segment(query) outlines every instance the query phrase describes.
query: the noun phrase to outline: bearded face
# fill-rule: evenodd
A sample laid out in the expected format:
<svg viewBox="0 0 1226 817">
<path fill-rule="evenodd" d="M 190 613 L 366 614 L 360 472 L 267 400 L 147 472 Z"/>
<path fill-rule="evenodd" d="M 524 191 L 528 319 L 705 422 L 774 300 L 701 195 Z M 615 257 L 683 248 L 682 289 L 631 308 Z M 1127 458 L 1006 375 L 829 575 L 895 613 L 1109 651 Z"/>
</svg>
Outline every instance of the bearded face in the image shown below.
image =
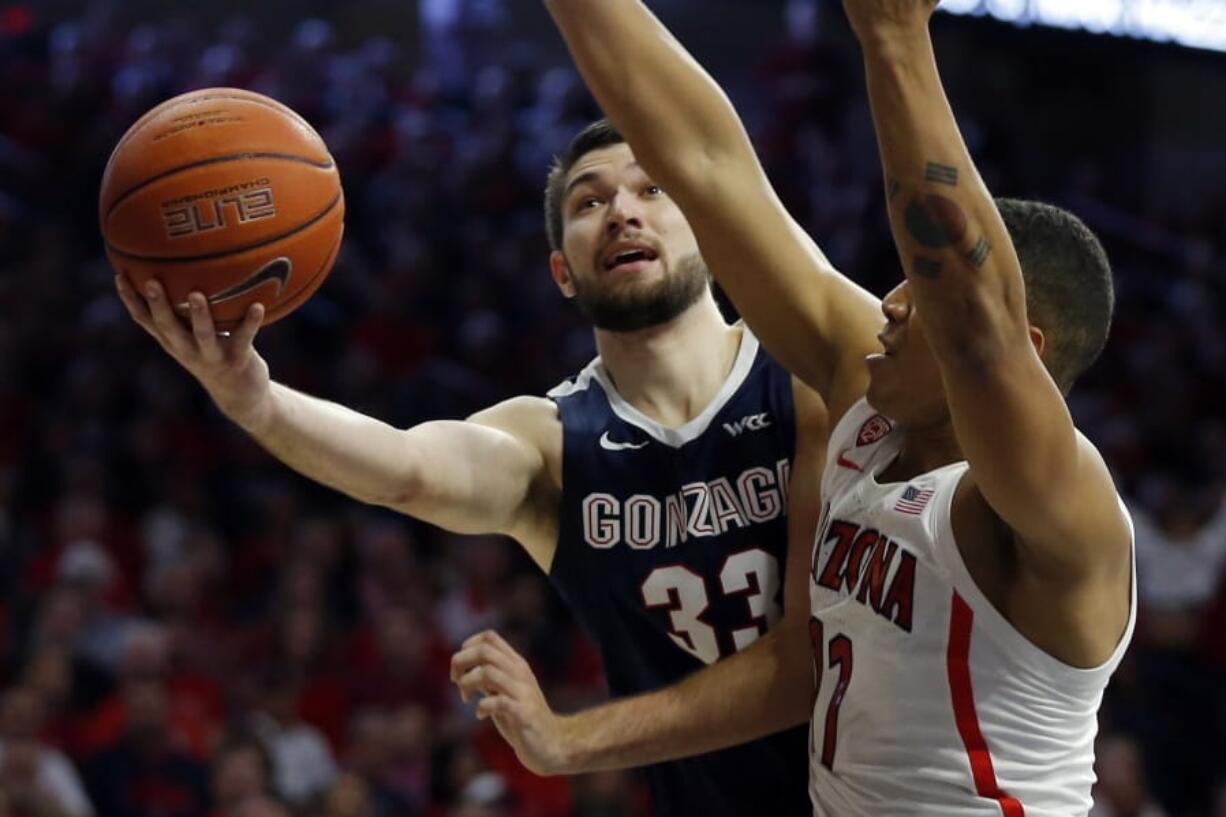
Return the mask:
<svg viewBox="0 0 1226 817">
<path fill-rule="evenodd" d="M 607 280 L 595 275 L 592 279 L 575 277 L 575 301 L 581 311 L 596 328 L 614 332 L 631 332 L 649 328 L 670 322 L 699 300 L 709 285 L 709 272 L 701 257 L 696 253 L 679 258 L 671 265 L 664 263 L 659 275 L 635 280 Z"/>
<path fill-rule="evenodd" d="M 591 151 L 578 160 L 568 174 L 563 206 L 563 250 L 553 257 L 555 277 L 565 294 L 575 299 L 582 312 L 599 329 L 617 332 L 632 332 L 672 321 L 702 297 L 709 284 L 709 272 L 701 257 L 692 230 L 674 202 L 646 175 L 625 143 Z"/>
</svg>

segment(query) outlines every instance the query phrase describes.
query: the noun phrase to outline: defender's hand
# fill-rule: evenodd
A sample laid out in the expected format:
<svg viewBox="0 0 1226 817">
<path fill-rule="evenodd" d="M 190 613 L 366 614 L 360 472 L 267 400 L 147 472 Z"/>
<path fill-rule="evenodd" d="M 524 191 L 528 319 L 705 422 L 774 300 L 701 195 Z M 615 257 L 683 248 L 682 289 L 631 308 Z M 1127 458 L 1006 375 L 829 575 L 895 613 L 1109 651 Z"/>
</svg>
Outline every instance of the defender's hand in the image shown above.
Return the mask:
<svg viewBox="0 0 1226 817">
<path fill-rule="evenodd" d="M 866 46 L 881 44 L 899 36 L 905 37 L 926 31 L 929 22 L 938 5 L 940 0 L 844 0 L 843 5 L 854 32 L 862 44 Z"/>
<path fill-rule="evenodd" d="M 197 291 L 187 296 L 190 312 L 190 329 L 183 324 L 172 308 L 160 283 L 154 280 L 147 281 L 143 296 L 136 292 L 123 275 L 117 275 L 115 281 L 119 295 L 131 317 L 159 342 L 162 348 L 195 377 L 209 393 L 223 413 L 243 427 L 254 424 L 269 400 L 270 382 L 267 364 L 254 350 L 253 340 L 263 320 L 264 308 L 262 304 L 252 304 L 240 325 L 230 336 L 220 336 L 215 329 L 205 296 Z"/>
<path fill-rule="evenodd" d="M 501 734 L 513 748 L 523 765 L 540 776 L 567 773 L 567 752 L 561 718 L 551 710 L 529 665 L 503 638 L 493 631 L 485 631 L 467 639 L 451 660 L 451 680 L 458 686 L 465 702 L 477 694 L 483 695 L 477 706 L 477 716 L 482 719 L 491 718 Z"/>
</svg>

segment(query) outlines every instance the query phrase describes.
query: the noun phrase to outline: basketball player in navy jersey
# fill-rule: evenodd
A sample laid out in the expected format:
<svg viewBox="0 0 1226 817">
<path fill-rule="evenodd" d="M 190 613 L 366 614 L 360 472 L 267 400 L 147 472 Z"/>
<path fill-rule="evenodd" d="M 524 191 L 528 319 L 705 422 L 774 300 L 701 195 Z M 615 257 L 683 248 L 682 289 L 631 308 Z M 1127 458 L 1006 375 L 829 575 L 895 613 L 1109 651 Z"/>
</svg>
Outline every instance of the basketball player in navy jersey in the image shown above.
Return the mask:
<svg viewBox="0 0 1226 817">
<path fill-rule="evenodd" d="M 201 383 L 224 413 L 278 458 L 305 475 L 368 503 L 383 505 L 460 533 L 501 533 L 513 537 L 550 578 L 601 649 L 613 694 L 627 695 L 664 686 L 753 644 L 769 659 L 784 641 L 775 631 L 803 632 L 806 620 L 805 563 L 817 516 L 816 486 L 826 428 L 822 401 L 763 352 L 751 332 L 723 320 L 692 231 L 677 207 L 642 168 L 619 134 L 599 122 L 578 135 L 549 176 L 546 203 L 552 274 L 563 295 L 575 300 L 594 325 L 600 357 L 545 398 L 517 397 L 459 422 L 429 422 L 405 431 L 275 383 L 252 344 L 264 310 L 256 304 L 232 337 L 218 337 L 202 294 L 190 295 L 190 328 L 178 322 L 158 282 L 138 294 L 117 278 L 120 295 L 134 319 Z M 765 740 L 647 770 L 658 815 L 807 814 L 804 730 L 792 729 Z M 804 700 L 764 714 L 774 731 L 806 720 Z M 737 743 L 747 724 L 711 724 L 722 746 Z M 764 676 L 745 676 L 728 694 L 757 699 Z M 809 671 L 802 666 L 791 684 L 809 684 Z"/>
<path fill-rule="evenodd" d="M 675 687 L 562 718 L 550 712 L 527 668 L 515 653 L 475 641 L 452 660 L 462 690 L 484 694 L 480 714 L 491 717 L 525 762 L 542 772 L 618 767 L 713 748 L 708 725 L 728 716 L 741 724 L 778 705 L 774 698 L 810 697 L 811 797 L 819 817 L 895 815 L 1084 815 L 1090 809 L 1096 712 L 1104 687 L 1126 648 L 1135 622 L 1135 574 L 1130 521 L 1100 454 L 1074 427 L 1063 397 L 1105 345 L 1113 301 L 1108 261 L 1096 238 L 1078 219 L 1052 206 L 990 198 L 968 154 L 940 83 L 927 26 L 937 0 L 844 0 L 864 53 L 869 93 L 886 176 L 890 218 L 906 279 L 879 304 L 832 268 L 781 207 L 727 98 L 638 0 L 546 0 L 588 85 L 654 179 L 665 185 L 691 223 L 714 274 L 769 349 L 824 396 L 833 426 L 822 485 L 825 507 L 810 566 L 810 645 L 793 643 L 768 664 L 752 649 Z M 767 700 L 720 695 L 721 685 L 759 671 L 771 679 L 795 677 L 797 662 L 813 667 L 815 686 L 771 683 Z"/>
</svg>

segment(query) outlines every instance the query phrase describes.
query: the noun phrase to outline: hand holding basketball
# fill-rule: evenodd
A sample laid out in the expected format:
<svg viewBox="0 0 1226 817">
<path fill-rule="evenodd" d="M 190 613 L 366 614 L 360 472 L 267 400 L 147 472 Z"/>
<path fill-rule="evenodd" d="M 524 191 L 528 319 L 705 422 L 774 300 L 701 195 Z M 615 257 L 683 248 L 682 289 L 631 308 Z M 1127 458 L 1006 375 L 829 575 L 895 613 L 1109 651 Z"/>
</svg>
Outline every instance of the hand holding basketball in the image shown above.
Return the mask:
<svg viewBox="0 0 1226 817">
<path fill-rule="evenodd" d="M 199 291 L 188 295 L 191 326 L 190 331 L 176 315 L 160 282 L 152 280 L 146 282 L 144 295 L 138 294 L 123 276 L 116 275 L 116 284 L 120 297 L 132 318 L 156 339 L 163 349 L 200 381 L 223 413 L 241 426 L 248 428 L 259 421 L 270 391 L 270 378 L 267 364 L 254 350 L 253 341 L 265 314 L 263 304 L 252 304 L 236 330 L 227 336 L 219 336 L 205 298 Z"/>
<path fill-rule="evenodd" d="M 203 292 L 218 329 L 231 330 L 242 321 L 249 305 L 258 301 L 265 305 L 265 324 L 287 315 L 311 296 L 326 278 L 337 255 L 343 230 L 344 199 L 337 168 L 319 134 L 293 110 L 266 96 L 234 88 L 211 88 L 186 93 L 156 106 L 132 125 L 114 148 L 101 182 L 99 216 L 108 257 L 117 272 L 138 290 L 156 277 L 178 314 L 187 317 L 187 293 Z"/>
</svg>

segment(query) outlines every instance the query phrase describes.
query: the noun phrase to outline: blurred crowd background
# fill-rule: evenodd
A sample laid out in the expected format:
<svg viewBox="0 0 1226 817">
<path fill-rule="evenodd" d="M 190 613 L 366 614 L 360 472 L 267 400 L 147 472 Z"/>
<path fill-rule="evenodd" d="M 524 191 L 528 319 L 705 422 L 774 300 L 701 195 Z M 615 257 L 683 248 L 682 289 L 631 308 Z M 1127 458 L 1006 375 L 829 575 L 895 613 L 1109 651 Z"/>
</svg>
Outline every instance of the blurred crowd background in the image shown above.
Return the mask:
<svg viewBox="0 0 1226 817">
<path fill-rule="evenodd" d="M 349 208 L 344 249 L 331 278 L 307 306 L 257 339 L 277 379 L 400 425 L 465 414 L 513 394 L 544 392 L 592 357 L 591 333 L 548 278 L 540 193 L 549 158 L 597 114 L 536 0 L 375 0 L 204 4 L 46 0 L 0 6 L 0 800 L 0 817 L 414 817 L 630 817 L 646 812 L 642 792 L 625 773 L 541 781 L 528 773 L 447 684 L 448 655 L 470 633 L 494 625 L 529 656 L 557 708 L 603 699 L 600 660 L 541 576 L 508 540 L 455 536 L 342 498 L 292 474 L 227 425 L 198 388 L 123 312 L 101 251 L 95 205 L 101 171 L 114 142 L 143 111 L 171 95 L 200 86 L 233 85 L 264 92 L 290 104 L 320 129 L 340 165 Z M 1013 29 L 990 21 L 940 18 L 936 38 L 953 104 L 984 175 L 996 194 L 1040 198 L 1074 209 L 1101 234 L 1117 271 L 1118 314 L 1111 346 L 1071 399 L 1080 426 L 1104 450 L 1137 517 L 1141 607 L 1136 638 L 1103 706 L 1095 817 L 1226 816 L 1226 234 L 1226 56 L 1068 32 Z M 816 0 L 659 0 L 655 8 L 730 90 L 787 205 L 842 270 L 881 294 L 898 280 L 857 51 L 835 3 Z"/>
</svg>

